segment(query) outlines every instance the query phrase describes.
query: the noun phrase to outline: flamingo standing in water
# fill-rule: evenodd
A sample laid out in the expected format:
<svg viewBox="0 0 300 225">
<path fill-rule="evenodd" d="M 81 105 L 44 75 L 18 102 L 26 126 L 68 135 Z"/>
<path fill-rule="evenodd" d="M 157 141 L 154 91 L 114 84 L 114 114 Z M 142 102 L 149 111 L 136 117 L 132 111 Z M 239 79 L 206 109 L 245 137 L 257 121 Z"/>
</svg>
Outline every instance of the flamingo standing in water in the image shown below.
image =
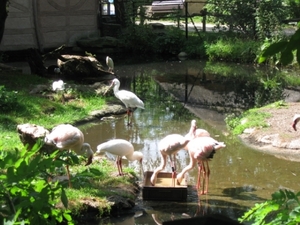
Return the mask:
<svg viewBox="0 0 300 225">
<path fill-rule="evenodd" d="M 300 114 L 295 114 L 293 118 L 293 121 L 292 126 L 295 131 L 297 131 L 297 130 L 296 126 L 300 119 Z"/>
<path fill-rule="evenodd" d="M 116 161 L 117 166 L 118 170 L 120 176 L 124 175 L 122 167 L 122 157 L 125 156 L 129 161 L 133 161 L 136 160 L 140 162 L 142 169 L 142 163 L 143 155 L 141 152 L 135 151 L 134 152 L 134 148 L 132 144 L 126 140 L 120 139 L 115 139 L 108 141 L 101 144 L 97 146 L 97 150 L 95 154 L 100 154 L 98 153 L 106 152 L 117 156 Z"/>
<path fill-rule="evenodd" d="M 159 142 L 158 147 L 159 150 L 161 154 L 161 165 L 157 168 L 154 171 L 150 179 L 151 185 L 155 186 L 157 176 L 159 172 L 163 170 L 166 166 L 167 156 L 169 156 L 171 162 L 172 174 L 172 186 L 176 185 L 175 184 L 176 170 L 175 161 L 175 157 L 178 151 L 182 149 L 186 146 L 189 141 L 190 140 L 186 138 L 179 134 L 170 134 L 165 137 Z"/>
<path fill-rule="evenodd" d="M 127 110 L 128 119 L 127 124 L 130 125 L 132 124 L 132 115 L 135 108 L 139 108 L 144 109 L 144 104 L 142 100 L 137 97 L 134 93 L 126 90 L 119 90 L 120 84 L 120 82 L 117 78 L 113 79 L 111 84 L 107 91 L 105 93 L 111 88 L 113 87 L 115 97 L 122 101 L 125 106 Z M 131 119 L 129 118 L 130 116 L 131 118 Z"/>
<path fill-rule="evenodd" d="M 86 165 L 86 166 L 91 164 L 92 162 L 94 152 L 93 151 L 88 143 L 84 143 L 84 136 L 82 132 L 76 127 L 73 126 L 69 124 L 62 124 L 53 128 L 50 134 L 46 135 L 44 139 L 45 143 L 51 145 L 55 145 L 58 149 L 63 150 L 70 150 L 74 151 L 77 155 L 82 155 L 86 154 L 88 158 Z M 69 187 L 71 187 L 71 182 L 70 178 L 69 165 L 66 166 L 68 175 L 69 183 Z"/>
<path fill-rule="evenodd" d="M 213 155 L 217 152 L 215 151 L 227 146 L 223 142 L 219 142 L 214 139 L 210 137 L 198 137 L 194 139 L 193 139 L 187 144 L 187 148 L 189 153 L 190 159 L 190 164 L 181 171 L 177 176 L 177 182 L 179 185 L 182 181 L 184 177 L 185 173 L 192 169 L 195 165 L 198 160 L 198 173 L 197 190 L 200 189 L 201 183 L 200 185 L 202 172 L 203 172 L 203 182 L 201 194 L 205 194 L 208 192 L 208 188 L 210 171 L 208 163 L 209 160 L 213 158 Z M 205 180 L 205 184 L 204 186 L 204 182 Z M 205 189 L 204 191 L 204 187 L 205 185 Z"/>
</svg>

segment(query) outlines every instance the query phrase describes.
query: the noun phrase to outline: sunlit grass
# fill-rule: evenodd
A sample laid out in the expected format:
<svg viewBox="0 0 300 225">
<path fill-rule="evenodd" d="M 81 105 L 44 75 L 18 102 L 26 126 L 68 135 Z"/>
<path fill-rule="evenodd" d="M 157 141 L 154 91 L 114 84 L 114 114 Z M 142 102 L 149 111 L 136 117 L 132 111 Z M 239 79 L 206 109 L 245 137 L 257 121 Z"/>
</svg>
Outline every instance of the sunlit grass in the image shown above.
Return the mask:
<svg viewBox="0 0 300 225">
<path fill-rule="evenodd" d="M 225 120 L 228 127 L 232 132 L 234 135 L 238 135 L 243 133 L 245 129 L 250 128 L 262 128 L 270 126 L 264 121 L 272 115 L 270 113 L 260 112 L 259 113 L 259 109 L 255 108 L 256 109 L 251 109 L 243 113 L 239 116 L 237 117 L 234 115 L 227 116 Z"/>
<path fill-rule="evenodd" d="M 283 101 L 278 101 L 265 106 L 260 108 L 256 108 L 250 109 L 244 112 L 240 115 L 239 116 L 233 115 L 228 115 L 225 120 L 227 126 L 235 136 L 243 133 L 247 128 L 265 128 L 271 126 L 265 121 L 273 115 L 269 113 L 262 110 L 270 108 L 276 108 L 287 107 L 286 103 Z"/>
<path fill-rule="evenodd" d="M 77 90 L 67 90 L 69 95 L 73 96 L 72 99 L 64 104 L 59 100 L 49 97 L 50 92 L 45 90 L 43 93 L 35 94 L 30 94 L 30 91 L 37 85 L 44 85 L 50 89 L 51 82 L 47 79 L 33 75 L 23 74 L 16 72 L 5 72 L 1 72 L 2 85 L 4 85 L 6 90 L 1 93 L 3 94 L 7 94 L 8 100 L 13 101 L 9 108 L 4 111 L 0 114 L 0 138 L 3 143 L 3 149 L 9 150 L 9 149 L 22 146 L 16 130 L 18 124 L 23 124 L 27 123 L 39 125 L 44 127 L 47 129 L 51 129 L 55 126 L 62 123 L 74 123 L 87 117 L 92 111 L 102 109 L 106 102 L 104 98 L 95 94 L 97 93 L 92 90 L 88 92 L 84 92 Z M 16 98 L 12 99 L 12 92 Z"/>
</svg>

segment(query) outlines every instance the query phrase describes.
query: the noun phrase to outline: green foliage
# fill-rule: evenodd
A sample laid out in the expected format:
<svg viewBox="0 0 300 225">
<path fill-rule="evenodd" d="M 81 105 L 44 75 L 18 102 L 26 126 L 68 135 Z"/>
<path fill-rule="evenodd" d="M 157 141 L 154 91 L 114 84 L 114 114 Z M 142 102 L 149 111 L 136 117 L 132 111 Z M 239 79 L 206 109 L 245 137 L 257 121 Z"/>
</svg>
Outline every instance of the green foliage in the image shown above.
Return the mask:
<svg viewBox="0 0 300 225">
<path fill-rule="evenodd" d="M 284 224 L 289 225 L 294 225 L 299 224 L 300 220 L 300 202 L 299 200 L 300 192 L 296 193 L 289 190 L 280 190 L 272 194 L 272 199 L 262 203 L 257 204 L 248 211 L 238 220 L 242 223 L 248 221 L 255 225 L 265 224 L 276 225 L 280 225 Z"/>
<path fill-rule="evenodd" d="M 265 62 L 267 59 L 271 58 L 275 58 L 275 64 L 279 64 L 280 63 L 285 66 L 293 62 L 294 58 L 295 57 L 299 65 L 300 63 L 300 44 L 299 46 L 300 38 L 300 30 L 298 27 L 298 30 L 288 39 L 285 38 L 273 43 L 268 45 L 264 45 L 264 48 L 262 53 L 259 58 L 258 62 L 261 63 Z M 278 56 L 278 61 L 277 59 Z"/>
<path fill-rule="evenodd" d="M 245 35 L 253 37 L 254 35 L 255 20 L 254 16 L 255 10 L 255 1 L 251 0 L 209 0 L 205 7 L 207 8 L 209 13 L 215 15 L 213 22 L 220 25 L 229 25 L 230 29 L 239 31 L 245 34 Z"/>
<path fill-rule="evenodd" d="M 255 15 L 256 25 L 257 36 L 261 39 L 259 40 L 264 40 L 265 38 L 278 35 L 280 30 L 281 30 L 282 25 L 281 21 L 287 17 L 288 13 L 288 12 L 283 6 L 282 0 L 272 0 L 270 1 L 260 1 L 258 5 L 257 6 Z"/>
<path fill-rule="evenodd" d="M 228 25 L 230 30 L 233 30 L 241 33 L 249 37 L 255 37 L 257 36 L 263 39 L 267 36 L 271 35 L 272 32 L 279 27 L 282 20 L 289 14 L 288 10 L 284 8 L 281 0 L 256 1 L 250 0 L 209 0 L 206 6 L 210 14 L 215 15 L 213 22 L 220 25 Z"/>
<path fill-rule="evenodd" d="M 48 182 L 45 175 L 49 169 L 53 169 L 58 166 L 62 166 L 62 161 L 58 160 L 54 160 L 58 152 L 53 153 L 50 157 L 44 157 L 39 152 L 42 143 L 38 143 L 30 150 L 23 149 L 19 151 L 17 149 L 13 152 L 1 151 L 0 160 L 0 202 L 1 206 L 0 210 L 1 220 L 6 224 L 56 224 L 65 221 L 69 224 L 73 224 L 71 215 L 69 210 L 64 210 L 56 208 L 56 204 L 62 202 L 66 209 L 68 206 L 68 201 L 64 188 L 57 182 Z"/>
<path fill-rule="evenodd" d="M 133 52 L 139 54 L 143 54 L 152 53 L 153 51 L 153 41 L 155 38 L 155 36 L 152 30 L 151 26 L 147 25 L 142 26 L 142 25 L 137 26 L 135 25 L 130 25 L 124 32 L 124 36 L 120 37 L 122 42 L 124 43 L 125 49 L 126 51 Z"/>
<path fill-rule="evenodd" d="M 169 28 L 165 28 L 165 32 L 164 33 L 157 36 L 155 40 L 153 45 L 155 49 L 155 52 L 161 54 L 178 54 L 181 50 L 185 41 L 185 37 L 183 33 L 180 29 L 173 27 Z"/>
<path fill-rule="evenodd" d="M 254 62 L 259 49 L 259 42 L 252 40 L 248 40 L 237 38 L 220 38 L 220 39 L 215 42 L 217 43 L 212 44 L 208 43 L 206 47 L 206 52 L 208 56 L 210 61 L 220 61 L 233 62 L 250 63 Z"/>
<path fill-rule="evenodd" d="M 260 79 L 260 83 L 257 87 L 255 100 L 255 104 L 258 108 L 264 105 L 269 104 L 280 99 L 284 98 L 284 88 L 286 84 L 285 78 L 279 75 L 271 78 L 266 77 L 266 78 L 261 77 Z"/>
<path fill-rule="evenodd" d="M 231 130 L 234 135 L 238 135 L 243 133 L 246 128 L 262 128 L 270 126 L 265 122 L 266 118 L 270 117 L 270 113 L 260 112 L 256 109 L 250 109 L 250 110 L 243 112 L 241 115 L 237 116 L 233 114 L 232 115 L 228 115 L 225 119 L 225 121 L 229 130 Z"/>
<path fill-rule="evenodd" d="M 11 111 L 15 106 L 17 103 L 17 92 L 13 91 L 10 91 L 6 90 L 5 86 L 0 86 L 0 107 L 3 112 Z"/>
</svg>

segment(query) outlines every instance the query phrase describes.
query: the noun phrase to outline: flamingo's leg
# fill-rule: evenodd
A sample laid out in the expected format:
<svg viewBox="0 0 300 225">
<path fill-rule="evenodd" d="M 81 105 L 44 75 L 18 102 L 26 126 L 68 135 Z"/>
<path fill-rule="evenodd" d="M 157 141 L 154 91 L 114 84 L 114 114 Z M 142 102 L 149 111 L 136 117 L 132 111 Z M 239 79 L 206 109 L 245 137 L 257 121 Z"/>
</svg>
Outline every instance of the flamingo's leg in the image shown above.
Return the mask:
<svg viewBox="0 0 300 225">
<path fill-rule="evenodd" d="M 133 111 L 132 113 L 130 108 L 127 108 L 127 124 L 128 126 L 132 125 L 132 117 Z"/>
<path fill-rule="evenodd" d="M 201 185 L 201 182 L 200 184 L 201 180 L 201 173 L 202 171 L 201 166 L 202 166 L 200 161 L 198 161 L 198 174 L 197 185 L 197 189 L 198 191 Z"/>
<path fill-rule="evenodd" d="M 161 153 L 161 165 L 157 168 L 155 170 L 152 175 L 150 179 L 151 185 L 153 186 L 155 185 L 158 173 L 164 169 L 166 165 L 167 157 L 168 156 Z"/>
<path fill-rule="evenodd" d="M 168 156 L 170 157 L 172 172 L 172 184 L 171 184 L 174 188 L 175 184 L 176 172 L 176 167 L 174 161 L 175 163 L 175 154 L 173 154 L 173 158 L 172 160 L 172 155 Z"/>
<path fill-rule="evenodd" d="M 118 171 L 120 176 L 122 175 L 122 172 L 120 166 L 120 162 L 121 160 L 119 156 L 118 156 L 116 160 L 116 163 Z"/>
<path fill-rule="evenodd" d="M 124 175 L 122 165 L 122 160 L 120 156 L 119 164 L 121 173 L 121 175 Z"/>
<path fill-rule="evenodd" d="M 208 189 L 209 181 L 210 171 L 208 161 L 206 161 L 207 170 L 206 173 L 206 189 L 204 193 L 207 194 L 208 193 Z"/>
<path fill-rule="evenodd" d="M 69 165 L 66 165 L 67 172 L 69 184 L 69 188 L 72 188 L 71 179 L 69 169 Z"/>
</svg>

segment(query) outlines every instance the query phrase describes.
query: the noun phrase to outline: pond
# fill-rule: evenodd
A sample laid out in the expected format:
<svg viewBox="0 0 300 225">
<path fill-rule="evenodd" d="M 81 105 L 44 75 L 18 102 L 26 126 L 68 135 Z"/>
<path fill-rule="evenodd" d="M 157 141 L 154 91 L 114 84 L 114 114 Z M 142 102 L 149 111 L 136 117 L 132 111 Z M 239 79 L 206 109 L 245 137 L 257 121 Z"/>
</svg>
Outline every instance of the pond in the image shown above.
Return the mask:
<svg viewBox="0 0 300 225">
<path fill-rule="evenodd" d="M 127 116 L 121 116 L 110 118 L 82 127 L 86 141 L 90 143 L 94 150 L 98 144 L 111 139 L 120 138 L 130 141 L 134 146 L 136 151 L 140 151 L 144 154 L 143 171 L 153 171 L 160 163 L 160 157 L 157 147 L 160 140 L 168 134 L 176 133 L 184 135 L 189 131 L 191 119 L 196 119 L 198 128 L 206 129 L 216 140 L 225 142 L 226 147 L 216 153 L 210 164 L 211 173 L 210 177 L 209 194 L 199 196 L 195 188 L 197 175 L 197 167 L 190 171 L 188 178 L 188 196 L 186 202 L 143 201 L 141 193 L 136 203 L 141 210 L 137 211 L 135 215 L 123 216 L 103 220 L 100 224 L 161 224 L 165 221 L 217 213 L 225 215 L 233 219 L 239 218 L 244 212 L 255 204 L 270 199 L 272 193 L 282 188 L 296 191 L 300 191 L 300 185 L 299 181 L 300 171 L 299 163 L 283 160 L 271 155 L 260 152 L 243 145 L 238 138 L 229 134 L 224 121 L 226 115 L 244 110 L 262 102 L 264 98 L 272 100 L 268 94 L 263 91 L 267 82 L 271 82 L 268 78 L 277 76 L 279 72 L 246 66 L 236 65 L 210 64 L 203 62 L 190 60 L 186 61 L 171 61 L 154 63 L 123 65 L 115 65 L 115 70 L 121 82 L 121 89 L 126 89 L 134 92 L 145 102 L 145 110 L 137 109 L 134 113 L 133 126 L 127 126 Z M 177 171 L 181 171 L 190 162 L 186 151 L 180 150 L 176 159 Z M 124 159 L 124 166 L 134 167 L 139 175 L 139 182 L 143 183 L 143 176 L 138 163 L 128 163 Z M 287 90 L 276 86 L 272 91 L 272 97 L 284 96 Z M 164 171 L 171 171 L 169 162 Z M 260 83 L 262 79 L 266 83 Z"/>
</svg>

